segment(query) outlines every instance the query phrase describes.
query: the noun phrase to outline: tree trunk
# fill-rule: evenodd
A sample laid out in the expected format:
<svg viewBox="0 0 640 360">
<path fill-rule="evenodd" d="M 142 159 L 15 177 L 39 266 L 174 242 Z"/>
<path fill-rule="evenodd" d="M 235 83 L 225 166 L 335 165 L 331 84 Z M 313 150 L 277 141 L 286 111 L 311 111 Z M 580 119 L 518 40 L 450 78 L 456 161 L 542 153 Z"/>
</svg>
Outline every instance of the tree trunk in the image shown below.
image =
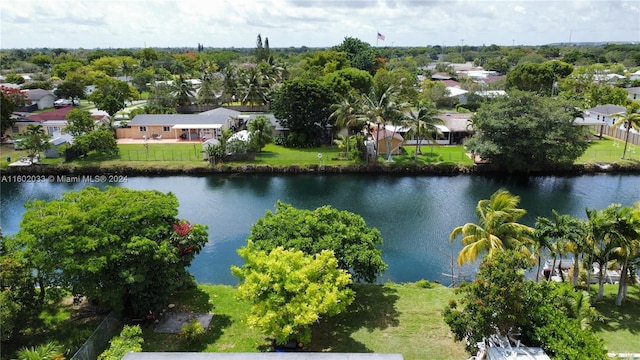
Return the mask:
<svg viewBox="0 0 640 360">
<path fill-rule="evenodd" d="M 574 254 L 573 274 L 573 286 L 576 287 L 578 286 L 579 266 L 579 254 L 575 253 Z"/>
<path fill-rule="evenodd" d="M 628 121 L 627 123 L 627 128 L 625 138 L 625 143 L 622 157 L 620 158 L 623 159 L 624 159 L 626 154 L 628 142 L 628 138 L 631 127 L 631 125 Z"/>
<path fill-rule="evenodd" d="M 603 299 L 604 289 L 604 283 L 605 277 L 604 275 L 608 261 L 605 261 L 604 264 L 599 263 L 599 276 L 598 283 L 599 287 L 598 292 L 596 298 L 596 300 L 601 300 Z"/>
<path fill-rule="evenodd" d="M 626 290 L 627 284 L 626 277 L 627 279 L 628 256 L 626 256 L 624 260 L 620 275 L 620 277 L 618 291 L 615 303 L 617 306 L 621 306 L 623 301 L 626 300 Z"/>
</svg>

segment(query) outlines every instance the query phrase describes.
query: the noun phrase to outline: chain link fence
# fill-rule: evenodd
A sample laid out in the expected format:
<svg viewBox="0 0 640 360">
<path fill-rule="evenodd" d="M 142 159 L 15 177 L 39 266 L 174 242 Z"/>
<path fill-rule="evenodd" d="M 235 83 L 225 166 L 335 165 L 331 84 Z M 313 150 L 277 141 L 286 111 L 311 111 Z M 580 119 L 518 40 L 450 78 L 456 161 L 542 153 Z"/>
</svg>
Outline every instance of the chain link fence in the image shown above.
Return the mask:
<svg viewBox="0 0 640 360">
<path fill-rule="evenodd" d="M 69 360 L 96 360 L 101 353 L 108 348 L 110 339 L 121 331 L 124 325 L 124 318 L 122 312 L 111 312 L 101 323 L 75 354 Z"/>
</svg>

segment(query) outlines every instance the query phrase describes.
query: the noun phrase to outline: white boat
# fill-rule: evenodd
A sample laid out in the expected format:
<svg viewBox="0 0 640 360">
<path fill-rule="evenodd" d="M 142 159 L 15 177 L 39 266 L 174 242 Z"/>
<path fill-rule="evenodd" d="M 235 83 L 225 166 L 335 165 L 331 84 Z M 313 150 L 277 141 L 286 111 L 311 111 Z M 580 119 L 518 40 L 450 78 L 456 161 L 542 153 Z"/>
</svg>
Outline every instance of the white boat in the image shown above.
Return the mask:
<svg viewBox="0 0 640 360">
<path fill-rule="evenodd" d="M 614 284 L 620 282 L 621 272 L 618 270 L 606 270 L 603 275 L 604 275 L 604 283 Z M 600 272 L 597 264 L 594 264 L 590 282 L 593 284 L 599 283 Z"/>
</svg>

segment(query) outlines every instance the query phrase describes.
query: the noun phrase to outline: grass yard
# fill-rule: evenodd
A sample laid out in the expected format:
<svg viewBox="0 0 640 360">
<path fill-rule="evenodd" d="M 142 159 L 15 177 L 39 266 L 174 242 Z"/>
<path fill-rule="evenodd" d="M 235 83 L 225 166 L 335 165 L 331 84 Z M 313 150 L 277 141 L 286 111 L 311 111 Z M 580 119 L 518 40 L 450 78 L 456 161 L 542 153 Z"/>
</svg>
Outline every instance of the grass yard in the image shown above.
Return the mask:
<svg viewBox="0 0 640 360">
<path fill-rule="evenodd" d="M 618 284 L 613 285 L 605 285 L 605 298 L 601 301 L 597 302 L 594 306 L 603 317 L 605 321 L 598 323 L 592 324 L 593 329 L 604 339 L 608 349 L 608 351 L 618 353 L 640 353 L 640 286 L 628 287 L 628 293 L 629 301 L 619 307 L 614 304 L 618 288 Z M 595 285 L 590 288 L 593 297 L 597 292 L 597 285 Z"/>
<path fill-rule="evenodd" d="M 431 289 L 425 289 L 414 286 L 387 283 L 383 285 L 356 285 L 357 297 L 346 313 L 332 318 L 325 318 L 312 328 L 312 342 L 305 347 L 307 351 L 402 353 L 405 360 L 418 359 L 464 359 L 468 358 L 461 343 L 455 343 L 441 315 L 441 310 L 453 294 L 453 290 L 437 285 Z M 270 341 L 256 330 L 248 328 L 244 321 L 244 316 L 249 310 L 249 305 L 235 298 L 236 291 L 233 287 L 220 285 L 200 285 L 194 293 L 181 294 L 174 300 L 180 309 L 198 312 L 210 311 L 214 313 L 212 324 L 206 336 L 197 344 L 187 345 L 179 335 L 154 333 L 150 327 L 144 330 L 144 351 L 194 351 L 217 352 L 253 352 L 270 350 Z"/>
<path fill-rule="evenodd" d="M 613 163 L 622 163 L 630 161 L 640 161 L 640 149 L 637 145 L 629 144 L 628 145 L 625 159 L 621 159 L 624 147 L 624 141 L 613 139 L 605 136 L 604 138 L 591 141 L 590 146 L 583 155 L 576 160 L 576 163 L 592 163 L 596 162 Z"/>
</svg>

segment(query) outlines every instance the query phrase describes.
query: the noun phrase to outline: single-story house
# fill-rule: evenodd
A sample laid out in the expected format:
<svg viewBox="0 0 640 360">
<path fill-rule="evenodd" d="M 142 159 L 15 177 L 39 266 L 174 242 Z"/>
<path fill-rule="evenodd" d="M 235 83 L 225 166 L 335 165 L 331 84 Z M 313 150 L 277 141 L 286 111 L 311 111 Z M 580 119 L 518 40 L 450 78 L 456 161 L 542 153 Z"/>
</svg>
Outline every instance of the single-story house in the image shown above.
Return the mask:
<svg viewBox="0 0 640 360">
<path fill-rule="evenodd" d="M 172 138 L 176 139 L 205 141 L 212 138 L 219 138 L 222 134 L 222 130 L 231 129 L 237 129 L 241 123 L 240 112 L 224 108 L 219 108 L 198 114 L 141 114 L 136 116 L 128 123 L 124 126 L 116 129 L 117 138 L 152 139 Z"/>
<path fill-rule="evenodd" d="M 68 112 L 72 110 L 72 107 L 66 107 L 36 114 L 31 114 L 24 117 L 20 117 L 12 127 L 6 131 L 6 134 L 14 136 L 25 132 L 28 125 L 42 125 L 46 132 L 50 135 L 52 135 L 57 132 L 61 132 L 66 128 L 67 124 L 66 116 Z"/>
<path fill-rule="evenodd" d="M 52 135 L 52 137 L 49 142 L 50 142 L 52 146 L 44 152 L 45 158 L 56 158 L 60 156 L 59 149 L 62 145 L 67 144 L 73 144 L 73 136 L 69 134 L 64 134 L 57 132 Z"/>
<path fill-rule="evenodd" d="M 24 92 L 27 96 L 31 103 L 32 104 L 37 104 L 38 111 L 49 108 L 53 108 L 54 106 L 55 97 L 52 91 L 40 89 L 32 89 L 30 90 L 24 90 Z"/>
<path fill-rule="evenodd" d="M 467 138 L 468 138 L 472 135 L 474 131 L 470 124 L 470 118 L 474 115 L 471 113 L 448 113 L 437 116 L 444 121 L 444 126 L 449 132 L 448 136 L 445 135 L 444 137 L 449 140 L 448 144 L 463 144 Z M 442 130 L 444 135 L 444 131 Z"/>
</svg>

